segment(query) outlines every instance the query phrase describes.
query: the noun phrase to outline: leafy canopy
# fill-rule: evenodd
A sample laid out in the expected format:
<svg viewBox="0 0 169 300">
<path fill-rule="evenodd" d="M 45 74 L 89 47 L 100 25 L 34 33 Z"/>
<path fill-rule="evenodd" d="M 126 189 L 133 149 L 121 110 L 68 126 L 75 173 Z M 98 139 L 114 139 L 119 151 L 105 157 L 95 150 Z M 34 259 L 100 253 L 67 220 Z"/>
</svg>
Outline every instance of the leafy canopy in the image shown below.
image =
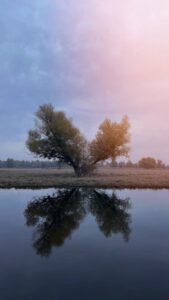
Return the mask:
<svg viewBox="0 0 169 300">
<path fill-rule="evenodd" d="M 74 169 L 76 174 L 80 176 L 85 174 L 92 170 L 96 163 L 110 158 L 114 159 L 119 156 L 127 156 L 129 152 L 128 144 L 130 139 L 128 132 L 130 125 L 127 117 L 125 116 L 120 123 L 113 122 L 107 118 L 100 126 L 98 132 L 95 138 L 92 142 L 88 142 L 77 127 L 75 127 L 71 119 L 67 118 L 64 112 L 60 111 L 55 111 L 53 106 L 50 104 L 46 104 L 39 107 L 39 110 L 36 112 L 35 129 L 29 131 L 28 135 L 27 146 L 29 150 L 37 155 L 37 156 L 50 159 L 57 159 L 71 165 Z"/>
<path fill-rule="evenodd" d="M 86 146 L 86 141 L 80 132 L 78 128 L 73 125 L 72 120 L 66 117 L 64 112 L 56 112 L 51 104 L 40 106 L 40 107 L 36 114 L 36 128 L 29 131 L 29 136 L 27 141 L 27 145 L 30 151 L 36 154 L 41 157 L 50 159 L 55 158 L 65 162 L 73 166 L 82 162 L 84 154 L 84 150 Z"/>
<path fill-rule="evenodd" d="M 128 117 L 126 116 L 122 119 L 121 123 L 112 122 L 111 120 L 107 119 L 100 125 L 98 132 L 95 139 L 93 141 L 90 146 L 91 154 L 93 159 L 96 163 L 102 160 L 106 160 L 107 159 L 112 158 L 112 160 L 119 156 L 128 156 L 129 151 L 129 147 L 126 145 L 129 143 L 130 139 L 128 132 L 130 126 L 129 124 Z"/>
<path fill-rule="evenodd" d="M 143 157 L 140 161 L 139 159 L 138 166 L 141 168 L 149 169 L 158 168 L 165 168 L 165 164 L 160 160 L 156 160 L 155 158 L 151 157 Z"/>
</svg>

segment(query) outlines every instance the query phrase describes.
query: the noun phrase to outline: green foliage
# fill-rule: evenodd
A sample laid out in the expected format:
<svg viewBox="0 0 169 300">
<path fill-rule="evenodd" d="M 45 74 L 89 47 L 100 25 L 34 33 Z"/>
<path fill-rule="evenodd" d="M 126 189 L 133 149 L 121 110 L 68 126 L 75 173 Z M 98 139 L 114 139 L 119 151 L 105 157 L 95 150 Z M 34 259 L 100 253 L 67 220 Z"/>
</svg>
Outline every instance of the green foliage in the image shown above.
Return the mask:
<svg viewBox="0 0 169 300">
<path fill-rule="evenodd" d="M 79 176 L 84 175 L 92 171 L 96 163 L 111 158 L 115 159 L 118 156 L 127 156 L 129 151 L 127 145 L 129 142 L 129 133 L 128 135 L 129 125 L 128 118 L 124 117 L 120 123 L 114 123 L 107 119 L 101 124 L 95 139 L 90 143 L 86 141 L 86 140 L 78 128 L 74 126 L 72 120 L 67 118 L 64 112 L 60 111 L 55 111 L 53 105 L 47 104 L 40 107 L 36 114 L 36 118 L 35 129 L 29 131 L 29 134 L 27 144 L 28 149 L 40 157 L 51 159 L 56 159 L 66 163 L 74 168 L 75 173 Z"/>
<path fill-rule="evenodd" d="M 49 104 L 41 106 L 36 114 L 36 128 L 29 131 L 29 136 L 27 142 L 27 146 L 30 151 L 41 157 L 51 159 L 57 159 L 66 163 L 72 166 L 77 172 L 82 166 L 85 160 L 85 151 L 87 146 L 87 142 L 83 136 L 80 132 L 79 129 L 74 126 L 71 120 L 66 117 L 64 112 L 55 112 L 53 106 Z"/>
</svg>

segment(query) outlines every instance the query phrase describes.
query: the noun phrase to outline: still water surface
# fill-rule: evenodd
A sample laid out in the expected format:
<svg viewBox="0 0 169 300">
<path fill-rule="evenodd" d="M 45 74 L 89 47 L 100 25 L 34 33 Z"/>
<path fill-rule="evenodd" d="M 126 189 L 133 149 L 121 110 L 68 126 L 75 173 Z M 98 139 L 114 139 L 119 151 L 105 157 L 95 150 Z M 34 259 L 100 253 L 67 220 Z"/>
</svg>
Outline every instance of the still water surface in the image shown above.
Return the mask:
<svg viewBox="0 0 169 300">
<path fill-rule="evenodd" d="M 169 300 L 169 191 L 165 190 L 158 191 L 146 190 L 126 190 L 118 191 L 97 189 L 93 190 L 82 189 L 56 190 L 52 189 L 35 191 L 29 190 L 0 190 L 0 300 L 96 300 L 121 300 L 125 299 L 134 300 Z"/>
</svg>

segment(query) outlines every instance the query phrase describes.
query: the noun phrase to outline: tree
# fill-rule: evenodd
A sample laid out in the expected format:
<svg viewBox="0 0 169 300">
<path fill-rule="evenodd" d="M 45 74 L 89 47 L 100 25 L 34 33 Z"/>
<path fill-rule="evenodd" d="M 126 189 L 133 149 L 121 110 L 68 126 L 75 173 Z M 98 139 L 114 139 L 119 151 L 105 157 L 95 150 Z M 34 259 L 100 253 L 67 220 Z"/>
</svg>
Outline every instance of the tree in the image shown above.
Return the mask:
<svg viewBox="0 0 169 300">
<path fill-rule="evenodd" d="M 55 112 L 53 106 L 49 104 L 50 105 L 44 105 L 40 107 L 36 114 L 36 128 L 29 131 L 29 136 L 27 142 L 28 149 L 32 152 L 36 154 L 40 157 L 51 159 L 57 159 L 62 162 L 64 162 L 73 167 L 77 175 L 80 175 L 80 170 L 82 173 L 82 169 L 85 165 L 87 143 L 85 139 L 78 129 L 73 124 L 71 120 L 67 118 L 64 112 Z"/>
<path fill-rule="evenodd" d="M 6 161 L 6 167 L 9 168 L 14 168 L 14 160 L 12 158 L 8 158 Z"/>
<path fill-rule="evenodd" d="M 157 160 L 157 168 L 166 168 L 166 166 L 161 160 Z"/>
<path fill-rule="evenodd" d="M 91 154 L 93 162 L 93 164 L 96 164 L 97 162 L 111 158 L 114 161 L 116 157 L 121 156 L 126 156 L 127 158 L 129 151 L 129 147 L 126 145 L 129 143 L 130 139 L 128 132 L 130 126 L 129 124 L 128 117 L 126 116 L 122 119 L 121 123 L 113 122 L 111 120 L 107 119 L 100 125 L 98 132 L 95 139 L 91 142 L 90 147 Z"/>
<path fill-rule="evenodd" d="M 50 159 L 56 159 L 69 165 L 72 166 L 77 176 L 81 176 L 86 174 L 93 170 L 93 169 L 98 162 L 111 158 L 114 159 L 118 156 L 127 156 L 129 151 L 127 145 L 129 142 L 129 136 L 128 132 L 129 126 L 129 122 L 127 116 L 122 119 L 121 123 L 111 122 L 111 120 L 107 119 L 101 124 L 95 139 L 90 143 L 88 142 L 77 127 L 75 127 L 71 119 L 67 118 L 64 112 L 60 111 L 55 111 L 53 106 L 50 104 L 46 104 L 39 107 L 39 109 L 36 113 L 35 129 L 29 131 L 28 135 L 27 146 L 29 150 L 37 155 L 37 156 Z"/>
<path fill-rule="evenodd" d="M 138 166 L 142 168 L 148 168 L 146 169 L 150 168 L 148 169 L 155 168 L 165 168 L 165 164 L 160 160 L 157 160 L 151 157 L 146 157 L 142 158 L 138 163 Z"/>
<path fill-rule="evenodd" d="M 134 165 L 131 160 L 128 160 L 126 163 L 126 167 L 128 168 L 132 168 Z"/>
<path fill-rule="evenodd" d="M 138 163 L 139 167 L 142 168 L 148 168 L 146 169 L 151 168 L 149 169 L 153 168 L 156 168 L 156 160 L 154 158 L 150 157 L 145 157 L 141 159 Z"/>
</svg>

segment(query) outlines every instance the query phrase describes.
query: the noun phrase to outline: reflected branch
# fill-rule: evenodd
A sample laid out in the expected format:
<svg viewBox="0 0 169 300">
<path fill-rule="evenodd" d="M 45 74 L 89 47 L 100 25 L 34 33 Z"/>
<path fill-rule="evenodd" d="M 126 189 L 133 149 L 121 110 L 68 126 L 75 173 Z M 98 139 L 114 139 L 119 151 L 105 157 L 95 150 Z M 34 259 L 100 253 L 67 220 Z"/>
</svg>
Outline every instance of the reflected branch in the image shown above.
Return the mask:
<svg viewBox="0 0 169 300">
<path fill-rule="evenodd" d="M 67 238 L 70 238 L 74 230 L 77 230 L 82 220 L 90 211 L 95 217 L 100 230 L 106 237 L 110 237 L 113 234 L 121 233 L 126 241 L 128 241 L 130 236 L 131 230 L 130 226 L 131 222 L 131 218 L 128 211 L 131 207 L 129 198 L 125 199 L 119 199 L 115 193 L 109 194 L 104 191 L 97 190 L 77 189 L 62 189 L 53 194 L 38 198 L 34 198 L 28 205 L 25 211 L 26 225 L 34 227 L 33 238 L 33 246 L 35 249 L 37 254 L 44 256 L 50 255 L 53 247 L 58 247 L 62 246 Z"/>
<path fill-rule="evenodd" d="M 81 221 L 85 215 L 85 211 L 83 206 L 81 203 L 81 196 L 78 190 L 73 189 L 69 190 L 60 190 L 57 195 L 47 196 L 36 199 L 30 203 L 25 211 L 26 223 L 29 226 L 34 226 L 35 228 L 33 239 L 33 245 L 36 250 L 37 254 L 48 256 L 51 252 L 53 246 L 62 246 L 67 237 L 71 237 L 72 232 L 79 227 Z"/>
<path fill-rule="evenodd" d="M 110 196 L 104 192 L 99 192 L 95 190 L 91 193 L 90 198 L 91 199 L 90 204 L 90 209 L 92 213 L 96 218 L 99 227 L 106 237 L 110 237 L 114 233 L 122 233 L 125 240 L 128 241 L 129 239 L 130 234 L 131 230 L 130 228 L 131 218 L 129 212 L 128 214 L 128 210 L 131 206 L 128 198 L 122 200 L 122 199 L 117 198 L 116 194 L 114 193 L 113 192 Z"/>
</svg>

